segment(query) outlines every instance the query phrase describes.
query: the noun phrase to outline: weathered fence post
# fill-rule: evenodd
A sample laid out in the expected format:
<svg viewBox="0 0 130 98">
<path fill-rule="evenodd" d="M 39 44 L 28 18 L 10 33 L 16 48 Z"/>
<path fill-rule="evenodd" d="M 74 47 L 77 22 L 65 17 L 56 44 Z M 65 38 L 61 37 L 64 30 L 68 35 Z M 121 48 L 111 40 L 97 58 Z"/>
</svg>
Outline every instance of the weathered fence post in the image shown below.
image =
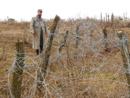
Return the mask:
<svg viewBox="0 0 130 98">
<path fill-rule="evenodd" d="M 64 38 L 64 42 L 62 42 L 58 50 L 59 50 L 59 54 L 60 53 L 66 42 L 67 36 L 68 38 L 68 32 L 70 31 L 67 30 L 65 35 Z"/>
<path fill-rule="evenodd" d="M 111 26 L 115 35 L 116 32 L 115 31 L 114 18 L 114 14 L 112 12 L 111 19 Z"/>
<path fill-rule="evenodd" d="M 21 91 L 22 79 L 23 75 L 22 77 L 23 73 L 23 69 L 22 69 L 24 65 L 24 49 L 23 42 L 18 40 L 18 42 L 16 44 L 16 49 L 17 51 L 16 56 L 16 60 L 14 68 L 13 76 L 11 90 L 13 96 L 11 97 L 16 98 L 21 98 Z"/>
<path fill-rule="evenodd" d="M 105 28 L 103 29 L 104 37 L 105 49 L 106 52 L 110 52 L 109 48 L 108 47 L 107 33 L 107 29 Z"/>
<path fill-rule="evenodd" d="M 107 22 L 107 12 L 106 14 L 106 24 Z"/>
<path fill-rule="evenodd" d="M 48 42 L 47 47 L 45 51 L 45 59 L 44 57 L 43 62 L 40 76 L 40 82 L 38 84 L 38 88 L 41 93 L 40 87 L 41 88 L 42 83 L 45 78 L 46 74 L 47 67 L 48 65 L 50 54 L 51 49 L 53 40 L 54 34 L 57 24 L 60 19 L 59 16 L 56 15 L 54 20 L 53 23 L 52 27 L 51 28 Z"/>
<path fill-rule="evenodd" d="M 129 92 L 130 94 L 130 54 L 128 53 L 130 53 L 128 49 L 129 48 L 128 45 L 128 39 L 126 35 L 124 35 L 122 31 L 118 31 L 118 36 L 120 39 L 121 55 L 122 55 L 123 63 L 124 67 L 127 80 Z"/>
<path fill-rule="evenodd" d="M 109 13 L 108 15 L 108 25 L 109 23 Z"/>
<path fill-rule="evenodd" d="M 101 24 L 102 22 L 102 12 L 100 16 L 101 18 Z"/>
<path fill-rule="evenodd" d="M 103 22 L 102 16 L 102 12 L 100 18 L 101 16 L 101 29 L 102 27 L 102 20 Z"/>
<path fill-rule="evenodd" d="M 77 26 L 76 33 L 76 38 L 75 49 L 76 49 L 75 54 L 75 58 L 77 58 L 77 53 L 79 40 L 79 26 Z"/>
<path fill-rule="evenodd" d="M 112 12 L 111 19 L 111 27 L 113 27 L 114 21 L 114 14 Z"/>
<path fill-rule="evenodd" d="M 25 27 L 24 34 L 24 43 L 27 44 L 27 23 L 25 23 Z"/>
</svg>

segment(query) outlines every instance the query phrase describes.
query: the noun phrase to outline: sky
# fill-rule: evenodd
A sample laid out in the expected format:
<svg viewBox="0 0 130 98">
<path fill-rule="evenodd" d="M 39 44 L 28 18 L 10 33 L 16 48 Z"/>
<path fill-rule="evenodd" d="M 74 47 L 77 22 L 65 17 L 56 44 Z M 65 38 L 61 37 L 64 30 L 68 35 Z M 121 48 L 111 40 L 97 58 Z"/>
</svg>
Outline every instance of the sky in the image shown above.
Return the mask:
<svg viewBox="0 0 130 98">
<path fill-rule="evenodd" d="M 107 12 L 109 14 L 114 13 L 114 15 L 121 16 L 123 16 L 123 14 L 127 15 L 127 17 L 130 17 L 130 11 L 129 13 L 130 8 L 128 0 L 1 0 L 0 7 L 0 20 L 3 20 L 8 18 L 6 17 L 12 18 L 18 21 L 21 21 L 21 19 L 25 21 L 30 21 L 32 17 L 36 16 L 37 15 L 37 11 L 38 9 L 42 9 L 43 11 L 42 17 L 46 19 L 51 19 L 55 17 L 55 15 L 59 15 L 61 19 L 75 18 L 82 17 L 80 18 L 91 17 L 100 18 L 100 14 L 101 12 L 103 16 L 105 16 Z"/>
</svg>

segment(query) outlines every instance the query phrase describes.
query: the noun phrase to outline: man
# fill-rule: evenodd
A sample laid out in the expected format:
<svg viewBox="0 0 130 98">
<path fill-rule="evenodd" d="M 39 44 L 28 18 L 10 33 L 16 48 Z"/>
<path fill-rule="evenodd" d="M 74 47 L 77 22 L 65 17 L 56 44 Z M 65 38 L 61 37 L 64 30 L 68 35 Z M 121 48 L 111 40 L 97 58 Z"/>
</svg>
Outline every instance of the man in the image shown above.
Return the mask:
<svg viewBox="0 0 130 98">
<path fill-rule="evenodd" d="M 32 18 L 30 25 L 31 32 L 33 36 L 33 47 L 32 45 L 33 49 L 37 49 L 36 50 L 37 55 L 39 55 L 39 49 L 41 54 L 42 53 L 44 45 L 45 45 L 46 37 L 48 37 L 47 26 L 44 20 L 41 16 L 42 16 L 42 10 L 40 9 L 38 9 L 37 14 L 37 16 Z"/>
</svg>

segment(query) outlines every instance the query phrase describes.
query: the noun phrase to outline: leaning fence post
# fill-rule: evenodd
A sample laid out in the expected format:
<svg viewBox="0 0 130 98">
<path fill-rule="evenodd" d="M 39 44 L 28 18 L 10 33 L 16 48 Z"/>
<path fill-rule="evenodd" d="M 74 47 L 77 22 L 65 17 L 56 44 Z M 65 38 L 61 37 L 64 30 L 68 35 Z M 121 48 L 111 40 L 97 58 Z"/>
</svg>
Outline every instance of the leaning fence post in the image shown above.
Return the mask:
<svg viewBox="0 0 130 98">
<path fill-rule="evenodd" d="M 130 94 L 130 56 L 128 48 L 129 48 L 128 45 L 128 39 L 126 35 L 124 35 L 122 31 L 118 31 L 118 36 L 120 39 L 120 41 L 121 53 L 123 61 L 123 65 L 124 67 L 127 80 L 129 92 Z"/>
<path fill-rule="evenodd" d="M 65 35 L 64 38 L 64 42 L 62 42 L 58 50 L 59 52 L 60 54 L 61 52 L 61 51 L 64 46 L 66 42 L 67 36 L 68 38 L 68 32 L 70 31 L 67 30 Z"/>
<path fill-rule="evenodd" d="M 11 90 L 13 97 L 14 98 L 21 98 L 21 91 L 22 79 L 23 75 L 22 77 L 23 73 L 23 69 L 22 69 L 24 65 L 24 49 L 23 42 L 18 40 L 18 42 L 16 44 L 16 49 L 17 51 L 16 56 L 16 60 L 14 68 L 13 77 L 12 81 Z"/>
<path fill-rule="evenodd" d="M 103 29 L 104 37 L 105 49 L 106 52 L 110 52 L 109 48 L 108 47 L 107 33 L 107 29 L 105 28 Z"/>
<path fill-rule="evenodd" d="M 50 31 L 51 35 L 50 33 L 49 38 L 46 50 L 45 51 L 45 57 L 43 61 L 41 72 L 40 77 L 40 82 L 38 84 L 38 89 L 40 90 L 40 86 L 41 86 L 44 79 L 46 75 L 46 72 L 49 60 L 51 48 L 53 40 L 55 30 L 58 22 L 60 18 L 58 18 L 60 17 L 56 15 L 55 20 L 54 18 L 53 24 Z M 40 91 L 40 92 L 41 92 L 42 91 Z"/>
</svg>

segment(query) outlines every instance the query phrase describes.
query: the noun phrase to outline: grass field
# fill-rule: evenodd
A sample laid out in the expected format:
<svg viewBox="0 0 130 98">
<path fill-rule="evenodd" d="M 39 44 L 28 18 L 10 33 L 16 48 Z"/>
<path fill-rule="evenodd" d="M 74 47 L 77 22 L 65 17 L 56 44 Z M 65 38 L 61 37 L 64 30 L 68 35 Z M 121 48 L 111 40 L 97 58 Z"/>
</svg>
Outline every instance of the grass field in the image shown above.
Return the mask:
<svg viewBox="0 0 130 98">
<path fill-rule="evenodd" d="M 119 40 L 116 33 L 114 33 L 112 27 L 107 27 L 108 35 L 108 43 L 110 52 L 105 52 L 104 38 L 103 37 L 102 29 L 104 26 L 104 22 L 102 28 L 100 22 L 93 19 L 88 19 L 84 20 L 82 19 L 72 21 L 60 21 L 57 27 L 54 38 L 53 45 L 51 50 L 49 63 L 47 71 L 47 75 L 44 83 L 42 89 L 42 93 L 40 96 L 36 89 L 37 80 L 39 79 L 39 71 L 40 71 L 43 58 L 36 55 L 35 50 L 32 49 L 32 36 L 29 31 L 30 31 L 29 24 L 28 22 L 27 33 L 27 40 L 28 44 L 25 44 L 24 47 L 26 53 L 25 58 L 25 64 L 32 67 L 24 70 L 22 88 L 22 93 L 21 91 L 22 98 L 39 98 L 45 96 L 45 98 L 85 98 L 126 98 L 130 96 L 128 92 L 128 85 L 127 83 L 121 55 L 120 50 L 119 44 Z M 12 82 L 12 71 L 10 72 L 9 70 L 11 67 L 15 58 L 16 48 L 16 43 L 18 39 L 24 40 L 24 22 L 20 23 L 10 22 L 0 22 L 0 98 L 10 98 L 9 85 L 10 87 L 9 81 Z M 63 40 L 66 30 L 69 30 L 69 36 L 67 39 L 67 41 L 60 54 L 57 51 L 59 46 Z M 75 47 L 76 36 L 75 38 L 76 30 L 76 26 L 79 25 L 80 29 L 80 35 L 77 52 Z M 127 34 L 130 39 L 130 33 L 129 35 L 130 28 L 126 27 L 120 28 L 115 27 L 116 32 L 119 30 L 123 30 Z M 48 21 L 47 24 L 49 28 L 53 23 Z M 78 54 L 76 59 L 75 56 L 75 51 Z M 10 75 L 10 77 L 7 76 Z"/>
</svg>

